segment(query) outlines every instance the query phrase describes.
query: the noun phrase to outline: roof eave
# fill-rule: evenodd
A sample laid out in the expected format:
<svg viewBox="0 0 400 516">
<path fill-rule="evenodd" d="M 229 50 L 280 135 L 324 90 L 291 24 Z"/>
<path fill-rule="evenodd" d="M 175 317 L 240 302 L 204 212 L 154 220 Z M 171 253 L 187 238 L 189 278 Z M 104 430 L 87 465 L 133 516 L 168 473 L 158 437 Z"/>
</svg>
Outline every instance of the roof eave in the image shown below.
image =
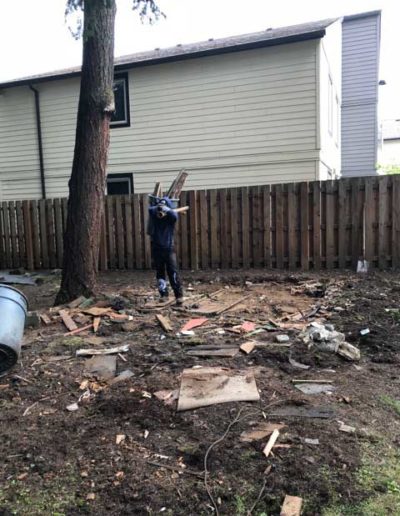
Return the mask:
<svg viewBox="0 0 400 516">
<path fill-rule="evenodd" d="M 222 54 L 267 47 L 322 38 L 326 33 L 325 28 L 307 33 L 285 36 L 272 39 L 239 44 L 222 48 L 214 48 L 185 53 L 179 53 L 173 55 L 156 58 L 143 59 L 142 61 L 136 61 L 117 64 L 114 67 L 116 71 L 171 62 Z M 35 84 L 79 77 L 81 73 L 81 70 L 34 78 L 29 78 L 0 83 L 0 90 L 13 87 Z"/>
</svg>

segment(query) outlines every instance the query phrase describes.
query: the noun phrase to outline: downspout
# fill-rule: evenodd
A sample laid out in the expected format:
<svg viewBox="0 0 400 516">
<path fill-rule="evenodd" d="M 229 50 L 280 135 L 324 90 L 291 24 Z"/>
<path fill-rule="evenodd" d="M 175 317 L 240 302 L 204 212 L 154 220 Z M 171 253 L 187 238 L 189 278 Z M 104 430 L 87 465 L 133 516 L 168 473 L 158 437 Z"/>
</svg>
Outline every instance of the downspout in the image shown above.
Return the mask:
<svg viewBox="0 0 400 516">
<path fill-rule="evenodd" d="M 36 126 L 37 130 L 37 135 L 39 155 L 40 174 L 42 198 L 46 200 L 46 194 L 45 173 L 44 166 L 43 149 L 42 136 L 41 125 L 40 108 L 39 91 L 31 85 L 29 85 L 30 90 L 34 93 L 35 99 Z"/>
</svg>

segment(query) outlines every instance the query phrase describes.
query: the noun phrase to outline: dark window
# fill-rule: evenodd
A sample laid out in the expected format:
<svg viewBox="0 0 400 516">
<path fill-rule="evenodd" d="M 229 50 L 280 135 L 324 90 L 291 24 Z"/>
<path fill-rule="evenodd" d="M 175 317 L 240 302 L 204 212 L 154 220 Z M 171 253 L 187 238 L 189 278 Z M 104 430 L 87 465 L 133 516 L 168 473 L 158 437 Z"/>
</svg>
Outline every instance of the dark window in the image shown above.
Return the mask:
<svg viewBox="0 0 400 516">
<path fill-rule="evenodd" d="M 133 194 L 133 179 L 132 174 L 111 174 L 107 176 L 107 195 L 128 195 Z"/>
<path fill-rule="evenodd" d="M 128 74 L 121 74 L 114 77 L 114 83 L 113 87 L 115 104 L 115 111 L 111 118 L 111 127 L 123 127 L 130 126 L 130 112 L 129 103 L 128 80 Z"/>
</svg>

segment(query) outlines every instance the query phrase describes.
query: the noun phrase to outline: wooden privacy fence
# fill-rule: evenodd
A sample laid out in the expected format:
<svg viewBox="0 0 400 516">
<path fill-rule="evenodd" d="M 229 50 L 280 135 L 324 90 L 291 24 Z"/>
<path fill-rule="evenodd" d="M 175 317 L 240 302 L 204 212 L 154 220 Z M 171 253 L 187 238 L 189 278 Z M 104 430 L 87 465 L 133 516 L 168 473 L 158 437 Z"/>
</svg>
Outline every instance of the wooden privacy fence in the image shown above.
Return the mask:
<svg viewBox="0 0 400 516">
<path fill-rule="evenodd" d="M 189 214 L 180 216 L 177 229 L 176 248 L 181 267 L 186 269 L 270 267 L 280 269 L 326 269 L 354 267 L 365 251 L 365 258 L 373 267 L 386 268 L 400 266 L 400 176 L 345 179 L 333 181 L 293 183 L 249 187 L 181 192 L 181 205 L 190 205 Z M 61 267 L 63 258 L 63 233 L 66 223 L 67 199 L 49 199 L 37 201 L 2 202 L 0 213 L 0 268 L 24 267 L 28 269 L 44 269 Z M 102 223 L 102 234 L 99 266 L 101 270 L 114 269 L 146 269 L 151 267 L 150 243 L 145 231 L 148 205 L 147 195 L 136 194 L 131 196 L 108 196 L 105 201 L 105 216 Z"/>
</svg>

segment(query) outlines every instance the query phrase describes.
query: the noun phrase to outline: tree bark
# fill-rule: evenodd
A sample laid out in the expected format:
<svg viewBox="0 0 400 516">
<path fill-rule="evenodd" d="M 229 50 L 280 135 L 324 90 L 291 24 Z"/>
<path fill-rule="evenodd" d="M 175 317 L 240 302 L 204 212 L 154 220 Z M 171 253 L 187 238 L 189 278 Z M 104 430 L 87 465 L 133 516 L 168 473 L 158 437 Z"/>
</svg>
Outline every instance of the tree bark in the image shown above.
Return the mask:
<svg viewBox="0 0 400 516">
<path fill-rule="evenodd" d="M 114 108 L 113 82 L 114 66 L 114 33 L 116 9 L 115 0 L 84 0 L 83 58 L 75 144 L 72 172 L 69 184 L 68 214 L 64 241 L 64 254 L 61 287 L 56 299 L 56 304 L 62 304 L 83 295 L 89 296 L 95 291 L 98 264 L 101 224 L 101 219 L 103 215 L 107 159 L 110 135 L 109 134 L 110 118 Z"/>
</svg>

